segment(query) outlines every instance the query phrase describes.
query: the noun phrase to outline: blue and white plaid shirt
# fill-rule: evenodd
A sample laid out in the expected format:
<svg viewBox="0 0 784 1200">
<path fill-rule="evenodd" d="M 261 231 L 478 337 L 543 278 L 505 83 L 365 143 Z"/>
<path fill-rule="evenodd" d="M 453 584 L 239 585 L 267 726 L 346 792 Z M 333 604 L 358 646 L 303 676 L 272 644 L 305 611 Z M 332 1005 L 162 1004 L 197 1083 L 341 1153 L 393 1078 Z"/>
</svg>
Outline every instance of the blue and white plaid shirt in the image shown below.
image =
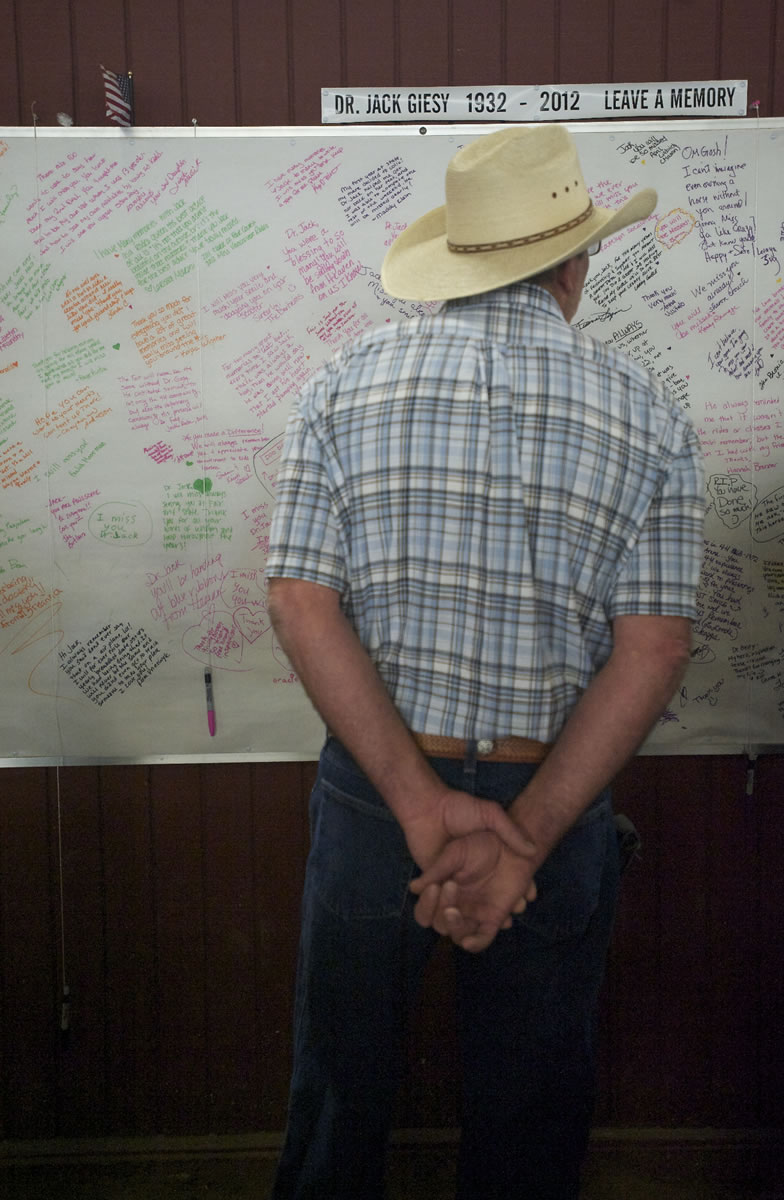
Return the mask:
<svg viewBox="0 0 784 1200">
<path fill-rule="evenodd" d="M 611 649 L 611 619 L 622 614 L 696 616 L 695 597 L 703 548 L 704 486 L 698 441 L 691 424 L 658 379 L 621 353 L 570 327 L 548 291 L 526 283 L 447 304 L 439 314 L 376 329 L 344 349 L 308 382 L 288 424 L 266 575 L 302 578 L 339 591 L 342 605 L 408 726 L 418 732 L 469 738 L 520 735 L 552 742 Z"/>
</svg>

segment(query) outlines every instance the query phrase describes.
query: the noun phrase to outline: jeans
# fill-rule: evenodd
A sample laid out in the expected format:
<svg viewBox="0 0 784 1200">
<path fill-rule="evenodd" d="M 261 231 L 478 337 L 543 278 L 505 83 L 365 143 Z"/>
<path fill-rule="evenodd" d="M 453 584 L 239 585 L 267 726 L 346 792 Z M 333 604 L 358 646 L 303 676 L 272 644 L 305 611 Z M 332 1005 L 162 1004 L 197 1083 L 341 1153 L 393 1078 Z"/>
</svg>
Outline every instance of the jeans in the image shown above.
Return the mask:
<svg viewBox="0 0 784 1200">
<path fill-rule="evenodd" d="M 383 1200 L 384 1159 L 393 1103 L 401 1078 L 407 1017 L 438 934 L 415 923 L 408 885 L 416 870 L 396 819 L 341 745 L 330 738 L 323 751 L 311 799 L 311 846 L 305 882 L 295 1004 L 294 1060 L 286 1136 L 271 1200 Z M 603 792 L 558 845 L 537 873 L 538 898 L 479 955 L 455 949 L 458 1019 L 462 1066 L 462 1130 L 458 1161 L 457 1200 L 576 1200 L 594 1101 L 596 1009 L 617 896 L 618 856 L 609 792 Z M 536 766 L 432 758 L 433 767 L 447 784 L 508 805 L 534 774 Z"/>
</svg>

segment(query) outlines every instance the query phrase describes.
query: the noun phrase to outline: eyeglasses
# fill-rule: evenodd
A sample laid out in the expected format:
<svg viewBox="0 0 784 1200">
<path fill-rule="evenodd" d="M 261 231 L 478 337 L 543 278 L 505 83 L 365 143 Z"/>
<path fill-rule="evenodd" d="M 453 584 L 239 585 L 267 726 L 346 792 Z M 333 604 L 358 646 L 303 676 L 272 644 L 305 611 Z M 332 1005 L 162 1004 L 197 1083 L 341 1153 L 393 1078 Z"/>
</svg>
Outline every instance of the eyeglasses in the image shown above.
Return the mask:
<svg viewBox="0 0 784 1200">
<path fill-rule="evenodd" d="M 602 243 L 600 240 L 596 242 L 591 244 L 587 248 L 587 252 L 589 256 L 594 256 L 600 251 Z"/>
</svg>

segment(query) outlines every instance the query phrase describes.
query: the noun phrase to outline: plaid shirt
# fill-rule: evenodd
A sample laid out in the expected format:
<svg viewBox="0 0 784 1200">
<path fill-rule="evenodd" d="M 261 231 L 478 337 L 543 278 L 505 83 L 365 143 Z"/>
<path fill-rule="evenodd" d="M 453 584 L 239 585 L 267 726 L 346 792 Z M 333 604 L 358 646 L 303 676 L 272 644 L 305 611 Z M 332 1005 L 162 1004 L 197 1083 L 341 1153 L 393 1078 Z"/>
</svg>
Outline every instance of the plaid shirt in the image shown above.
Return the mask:
<svg viewBox="0 0 784 1200">
<path fill-rule="evenodd" d="M 439 314 L 376 329 L 344 349 L 308 382 L 288 424 L 266 574 L 309 580 L 339 591 L 342 605 L 408 726 L 421 733 L 480 738 L 515 734 L 552 742 L 612 647 L 611 620 L 621 614 L 696 616 L 695 597 L 703 548 L 704 486 L 699 446 L 692 425 L 657 378 L 618 351 L 570 327 L 549 292 L 525 282 L 481 296 L 449 302 Z"/>
</svg>

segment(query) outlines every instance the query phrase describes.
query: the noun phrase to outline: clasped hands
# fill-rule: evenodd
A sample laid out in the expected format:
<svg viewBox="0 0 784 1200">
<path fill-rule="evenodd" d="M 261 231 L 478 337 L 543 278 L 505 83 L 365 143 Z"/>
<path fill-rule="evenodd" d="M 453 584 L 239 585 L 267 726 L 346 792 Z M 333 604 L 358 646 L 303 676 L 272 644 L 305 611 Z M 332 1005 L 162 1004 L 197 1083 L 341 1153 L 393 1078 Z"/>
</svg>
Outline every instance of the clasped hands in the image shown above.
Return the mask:
<svg viewBox="0 0 784 1200">
<path fill-rule="evenodd" d="M 413 915 L 421 926 L 431 926 L 467 951 L 479 952 L 491 944 L 499 930 L 510 927 L 512 914 L 519 914 L 537 896 L 533 876 L 536 865 L 536 847 L 498 804 L 456 790 L 444 789 L 435 809 L 431 808 L 407 824 L 405 832 L 410 851 L 423 872 L 409 886 L 418 899 Z"/>
</svg>

